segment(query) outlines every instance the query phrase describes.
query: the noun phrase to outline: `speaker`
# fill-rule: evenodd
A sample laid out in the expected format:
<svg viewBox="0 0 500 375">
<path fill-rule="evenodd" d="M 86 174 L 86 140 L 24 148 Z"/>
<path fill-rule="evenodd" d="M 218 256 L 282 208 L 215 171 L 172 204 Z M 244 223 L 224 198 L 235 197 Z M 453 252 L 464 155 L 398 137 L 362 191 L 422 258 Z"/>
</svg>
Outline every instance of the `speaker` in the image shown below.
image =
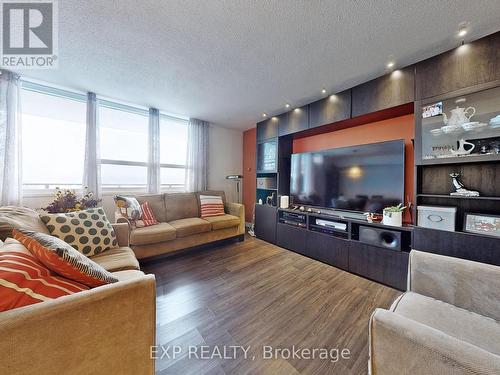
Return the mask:
<svg viewBox="0 0 500 375">
<path fill-rule="evenodd" d="M 366 226 L 359 226 L 359 241 L 363 243 L 369 244 L 397 251 L 401 251 L 401 232 Z"/>
</svg>

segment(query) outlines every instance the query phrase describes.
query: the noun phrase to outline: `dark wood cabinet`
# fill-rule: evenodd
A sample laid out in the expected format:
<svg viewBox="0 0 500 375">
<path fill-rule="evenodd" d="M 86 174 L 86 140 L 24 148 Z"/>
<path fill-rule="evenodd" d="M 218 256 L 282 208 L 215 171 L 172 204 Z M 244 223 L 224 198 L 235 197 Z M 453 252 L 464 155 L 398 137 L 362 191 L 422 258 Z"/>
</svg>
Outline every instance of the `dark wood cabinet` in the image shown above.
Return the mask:
<svg viewBox="0 0 500 375">
<path fill-rule="evenodd" d="M 347 90 L 337 94 L 331 95 L 325 98 L 312 103 L 309 106 L 309 128 L 312 128 L 333 123 L 339 121 L 349 119 L 351 115 L 351 90 Z"/>
<path fill-rule="evenodd" d="M 285 224 L 277 223 L 277 229 L 276 244 L 282 247 L 293 251 L 303 255 L 307 255 L 306 244 L 307 234 L 307 230 L 289 225 Z"/>
<path fill-rule="evenodd" d="M 352 88 L 352 117 L 360 116 L 366 114 L 382 110 L 413 102 L 415 98 L 414 91 L 415 76 L 414 71 L 414 66 L 410 66 L 402 69 L 397 70 L 378 78 Z"/>
<path fill-rule="evenodd" d="M 276 236 L 277 214 L 277 208 L 272 206 L 256 204 L 255 207 L 255 225 L 254 229 L 256 237 L 265 241 L 272 243 L 276 243 Z"/>
<path fill-rule="evenodd" d="M 402 290 L 406 289 L 409 253 L 387 250 L 355 241 L 351 241 L 349 245 L 349 271 L 395 288 Z"/>
<path fill-rule="evenodd" d="M 264 121 L 263 121 L 256 124 L 256 135 L 257 141 L 261 141 L 270 139 L 278 137 L 278 127 L 279 121 L 277 117 L 273 117 Z"/>
<path fill-rule="evenodd" d="M 308 231 L 307 236 L 307 241 L 306 252 L 308 256 L 315 259 L 345 270 L 348 270 L 348 253 L 349 241 L 320 233 Z"/>
<path fill-rule="evenodd" d="M 308 129 L 309 125 L 309 106 L 307 105 L 302 107 L 293 109 L 293 110 L 277 117 L 286 116 L 285 122 L 280 120 L 279 125 L 278 131 L 280 136 L 292 134 Z"/>
<path fill-rule="evenodd" d="M 415 227 L 413 237 L 414 244 L 413 248 L 418 250 L 480 262 L 496 265 L 500 267 L 500 246 L 498 238 L 483 236 L 467 233 L 451 232 L 419 227 Z"/>
<path fill-rule="evenodd" d="M 500 80 L 500 33 L 496 33 L 486 37 L 459 47 L 423 61 L 416 64 L 416 95 L 417 99 L 424 99 L 451 92 L 469 87 L 494 81 Z"/>
</svg>

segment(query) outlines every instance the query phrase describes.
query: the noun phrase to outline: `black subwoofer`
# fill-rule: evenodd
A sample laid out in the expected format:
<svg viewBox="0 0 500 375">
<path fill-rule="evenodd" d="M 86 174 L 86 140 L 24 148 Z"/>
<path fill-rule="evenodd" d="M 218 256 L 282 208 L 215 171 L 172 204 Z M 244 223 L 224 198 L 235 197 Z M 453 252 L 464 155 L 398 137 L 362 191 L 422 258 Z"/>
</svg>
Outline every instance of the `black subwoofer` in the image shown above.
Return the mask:
<svg viewBox="0 0 500 375">
<path fill-rule="evenodd" d="M 365 243 L 397 251 L 402 251 L 401 238 L 401 232 L 380 228 L 365 226 L 360 225 L 359 230 L 359 241 Z"/>
</svg>

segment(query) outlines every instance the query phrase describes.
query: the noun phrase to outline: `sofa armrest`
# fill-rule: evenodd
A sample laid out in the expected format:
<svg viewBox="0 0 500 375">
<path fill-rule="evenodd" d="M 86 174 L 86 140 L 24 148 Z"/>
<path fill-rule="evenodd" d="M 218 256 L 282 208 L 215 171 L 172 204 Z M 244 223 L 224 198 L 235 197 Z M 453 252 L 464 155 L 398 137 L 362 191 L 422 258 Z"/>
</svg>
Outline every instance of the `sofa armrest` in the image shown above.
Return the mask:
<svg viewBox="0 0 500 375">
<path fill-rule="evenodd" d="M 116 238 L 119 246 L 122 247 L 129 247 L 130 226 L 129 226 L 128 222 L 116 222 L 118 223 L 111 224 L 115 232 Z"/>
<path fill-rule="evenodd" d="M 481 263 L 414 250 L 410 254 L 408 272 L 408 290 L 417 293 L 421 294 L 500 321 L 500 267 Z"/>
<path fill-rule="evenodd" d="M 245 209 L 243 204 L 235 203 L 226 203 L 225 206 L 225 212 L 228 214 L 239 217 L 240 221 L 240 223 L 238 227 L 238 234 L 244 234 L 245 232 Z"/>
<path fill-rule="evenodd" d="M 370 359 L 369 366 L 371 375 L 401 375 L 454 374 L 458 375 L 483 374 L 500 374 L 500 357 L 476 346 L 457 339 L 442 332 L 388 310 L 376 309 L 370 320 Z"/>
<path fill-rule="evenodd" d="M 71 295 L 9 311 L 0 314 L 0 351 L 2 358 L 0 365 L 0 374 L 36 374 L 40 375 L 57 374 L 141 374 L 154 375 L 154 361 L 150 358 L 151 346 L 155 344 L 155 279 L 153 275 L 145 275 L 138 278 L 107 285 Z"/>
</svg>

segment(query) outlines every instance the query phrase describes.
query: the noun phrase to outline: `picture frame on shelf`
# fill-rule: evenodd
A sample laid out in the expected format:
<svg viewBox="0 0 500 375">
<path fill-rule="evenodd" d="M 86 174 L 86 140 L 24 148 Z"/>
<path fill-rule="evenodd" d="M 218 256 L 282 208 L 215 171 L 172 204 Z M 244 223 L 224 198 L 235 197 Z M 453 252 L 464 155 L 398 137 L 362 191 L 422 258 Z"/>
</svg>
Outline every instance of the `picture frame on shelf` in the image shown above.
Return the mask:
<svg viewBox="0 0 500 375">
<path fill-rule="evenodd" d="M 478 234 L 500 238 L 500 215 L 481 214 L 475 213 L 464 213 L 464 231 L 470 233 Z"/>
</svg>

